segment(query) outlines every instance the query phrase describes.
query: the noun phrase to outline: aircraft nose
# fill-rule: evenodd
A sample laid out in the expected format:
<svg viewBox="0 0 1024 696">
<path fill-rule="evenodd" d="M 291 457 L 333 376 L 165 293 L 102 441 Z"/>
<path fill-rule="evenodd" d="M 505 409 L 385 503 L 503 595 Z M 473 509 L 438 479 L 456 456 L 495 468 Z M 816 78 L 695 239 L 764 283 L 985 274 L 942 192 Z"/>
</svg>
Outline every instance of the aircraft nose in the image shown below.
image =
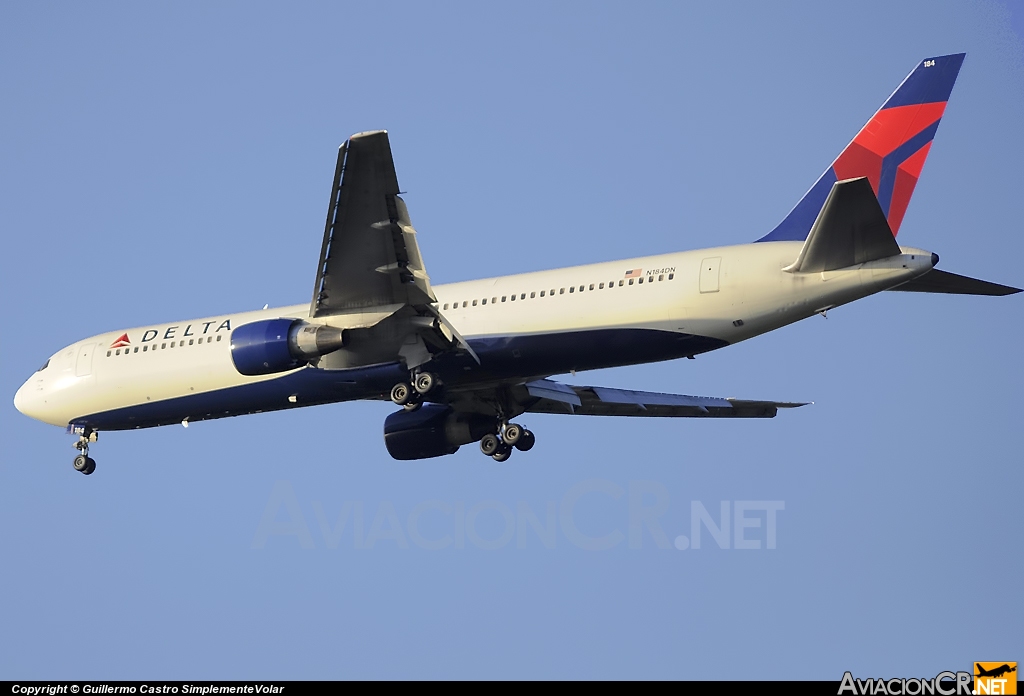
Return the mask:
<svg viewBox="0 0 1024 696">
<path fill-rule="evenodd" d="M 14 405 L 17 410 L 23 414 L 32 418 L 39 420 L 43 420 L 42 405 L 37 386 L 32 384 L 31 378 L 23 384 L 17 391 L 14 397 Z"/>
<path fill-rule="evenodd" d="M 27 402 L 27 392 L 28 382 L 26 382 L 18 389 L 14 397 L 14 405 L 17 410 L 23 414 L 28 415 L 26 412 Z"/>
</svg>

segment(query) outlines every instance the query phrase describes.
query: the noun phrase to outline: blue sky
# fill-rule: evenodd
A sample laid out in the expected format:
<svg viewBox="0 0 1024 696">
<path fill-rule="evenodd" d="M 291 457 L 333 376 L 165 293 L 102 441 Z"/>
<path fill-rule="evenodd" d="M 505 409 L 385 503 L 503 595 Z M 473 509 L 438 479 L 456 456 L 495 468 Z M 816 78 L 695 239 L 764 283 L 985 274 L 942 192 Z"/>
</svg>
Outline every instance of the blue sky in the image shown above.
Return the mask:
<svg viewBox="0 0 1024 696">
<path fill-rule="evenodd" d="M 351 133 L 385 127 L 434 283 L 747 241 L 770 231 L 919 59 L 960 51 L 969 53 L 901 231 L 899 241 L 938 252 L 946 269 L 1021 286 L 1024 136 L 1024 13 L 998 3 L 616 4 L 487 4 L 14 4 L 0 6 L 0 226 L 3 232 L 0 374 L 2 453 L 0 457 L 0 678 L 280 678 L 415 677 L 839 678 L 847 668 L 859 676 L 926 676 L 981 660 L 1022 659 L 1020 514 L 1021 299 L 884 294 L 695 360 L 567 376 L 574 383 L 752 398 L 813 400 L 815 405 L 762 422 L 644 422 L 544 416 L 522 419 L 539 436 L 536 449 L 498 466 L 468 446 L 447 459 L 406 463 L 390 460 L 380 437 L 387 404 L 352 403 L 140 432 L 103 434 L 93 451 L 100 469 L 88 479 L 71 470 L 72 438 L 16 413 L 10 398 L 47 355 L 86 335 L 145 324 L 308 300 L 338 144 Z M 631 516 L 655 505 L 665 541 L 691 535 L 691 511 L 705 509 L 718 522 L 722 500 L 776 503 L 776 549 L 767 549 L 767 512 L 746 513 L 757 549 L 720 548 L 705 530 L 701 549 L 662 548 L 646 526 L 631 540 Z M 555 515 L 553 541 L 534 532 L 530 513 L 543 525 Z M 593 551 L 580 540 L 607 537 L 612 548 Z"/>
</svg>

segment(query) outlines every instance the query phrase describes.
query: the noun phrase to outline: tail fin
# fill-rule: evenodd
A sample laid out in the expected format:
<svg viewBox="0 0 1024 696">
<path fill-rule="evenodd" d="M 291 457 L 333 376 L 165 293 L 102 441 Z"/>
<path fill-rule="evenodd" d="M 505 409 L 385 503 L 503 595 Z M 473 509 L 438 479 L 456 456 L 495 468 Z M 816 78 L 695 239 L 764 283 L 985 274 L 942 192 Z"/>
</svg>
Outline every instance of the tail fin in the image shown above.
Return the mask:
<svg viewBox="0 0 1024 696">
<path fill-rule="evenodd" d="M 801 241 L 806 239 L 835 182 L 866 176 L 879 201 L 893 234 L 897 234 L 954 84 L 966 54 L 961 53 L 927 59 L 921 62 L 906 78 L 779 225 L 759 241 Z"/>
</svg>

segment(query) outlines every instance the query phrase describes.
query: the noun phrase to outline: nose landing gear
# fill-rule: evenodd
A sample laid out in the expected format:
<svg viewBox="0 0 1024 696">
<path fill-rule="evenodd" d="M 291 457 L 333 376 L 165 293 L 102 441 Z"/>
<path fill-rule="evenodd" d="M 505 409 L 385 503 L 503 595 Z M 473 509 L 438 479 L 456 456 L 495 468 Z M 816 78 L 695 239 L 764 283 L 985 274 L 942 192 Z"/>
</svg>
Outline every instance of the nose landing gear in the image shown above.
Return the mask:
<svg viewBox="0 0 1024 696">
<path fill-rule="evenodd" d="M 97 440 L 98 433 L 94 430 L 88 430 L 80 434 L 79 439 L 74 445 L 75 449 L 79 450 L 80 454 L 76 456 L 73 461 L 73 466 L 75 470 L 87 475 L 92 474 L 96 468 L 96 461 L 89 456 L 89 443 Z"/>
<path fill-rule="evenodd" d="M 95 460 L 85 455 L 77 455 L 73 461 L 73 465 L 76 470 L 86 475 L 92 474 L 95 470 L 96 465 Z"/>
</svg>

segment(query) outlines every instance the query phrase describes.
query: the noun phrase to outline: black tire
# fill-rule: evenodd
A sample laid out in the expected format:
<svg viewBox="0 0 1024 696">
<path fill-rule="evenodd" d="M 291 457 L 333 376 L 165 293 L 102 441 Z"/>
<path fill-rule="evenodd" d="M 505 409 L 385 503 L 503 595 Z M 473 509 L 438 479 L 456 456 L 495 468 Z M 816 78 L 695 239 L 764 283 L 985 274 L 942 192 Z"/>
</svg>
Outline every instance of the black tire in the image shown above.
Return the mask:
<svg viewBox="0 0 1024 696">
<path fill-rule="evenodd" d="M 492 433 L 486 433 L 480 441 L 480 451 L 486 456 L 493 456 L 499 449 L 501 445 L 496 435 Z"/>
<path fill-rule="evenodd" d="M 512 453 L 513 449 L 512 447 L 508 445 L 502 444 L 499 448 L 497 452 L 492 455 L 493 459 L 498 462 L 503 462 L 509 459 Z"/>
<path fill-rule="evenodd" d="M 536 441 L 535 436 L 531 431 L 524 429 L 520 438 L 517 443 L 516 441 L 515 447 L 521 451 L 528 451 L 534 447 Z"/>
<path fill-rule="evenodd" d="M 412 396 L 412 390 L 408 384 L 402 383 L 398 383 L 391 389 L 391 400 L 397 405 L 406 405 Z"/>
<path fill-rule="evenodd" d="M 80 472 L 85 473 L 89 466 L 90 458 L 83 454 L 80 454 L 75 457 L 73 461 L 73 466 L 75 470 Z"/>
<path fill-rule="evenodd" d="M 96 470 L 96 465 L 95 461 L 91 458 L 87 457 L 88 464 L 86 469 L 82 473 L 86 475 L 90 475 Z"/>
<path fill-rule="evenodd" d="M 433 389 L 436 383 L 435 377 L 430 372 L 424 372 L 417 375 L 413 384 L 415 391 L 421 395 L 426 395 Z"/>
<path fill-rule="evenodd" d="M 505 427 L 502 439 L 504 443 L 510 446 L 514 446 L 521 438 L 525 430 L 519 424 L 511 423 Z"/>
<path fill-rule="evenodd" d="M 404 407 L 405 411 L 410 412 L 416 411 L 422 407 L 422 403 L 418 401 L 410 401 L 406 403 L 405 402 Z"/>
</svg>

